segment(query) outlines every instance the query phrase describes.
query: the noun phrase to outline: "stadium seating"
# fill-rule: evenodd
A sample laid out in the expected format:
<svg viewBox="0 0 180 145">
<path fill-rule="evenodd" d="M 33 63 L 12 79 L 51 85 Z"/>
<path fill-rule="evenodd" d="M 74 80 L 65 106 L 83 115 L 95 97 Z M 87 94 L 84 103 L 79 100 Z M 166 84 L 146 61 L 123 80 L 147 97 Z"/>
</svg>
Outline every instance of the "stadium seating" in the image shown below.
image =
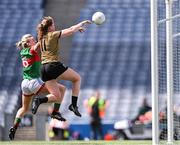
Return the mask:
<svg viewBox="0 0 180 145">
<path fill-rule="evenodd" d="M 143 98 L 148 96 L 150 92 L 150 23 L 149 0 L 105 0 L 101 1 L 97 0 L 88 0 L 87 4 L 81 11 L 79 20 L 91 19 L 92 14 L 97 11 L 102 11 L 106 16 L 106 21 L 102 26 L 92 25 L 88 26 L 86 33 L 82 34 L 77 33 L 73 38 L 73 49 L 71 50 L 70 65 L 71 67 L 76 69 L 82 76 L 82 91 L 81 95 L 82 100 L 79 100 L 79 104 L 83 104 L 83 100 L 91 95 L 88 89 L 99 89 L 104 92 L 102 96 L 110 100 L 111 105 L 108 107 L 107 114 L 104 120 L 106 122 L 113 122 L 122 119 L 132 119 L 136 114 L 140 105 L 141 105 Z M 84 110 L 80 110 L 85 113 Z M 71 117 L 73 121 L 75 119 Z"/>
<path fill-rule="evenodd" d="M 0 125 L 3 126 L 4 124 L 4 113 L 10 113 L 10 115 L 14 111 L 18 101 L 18 97 L 20 93 L 20 83 L 22 79 L 22 69 L 18 51 L 15 46 L 15 44 L 22 36 L 23 35 L 27 33 L 31 33 L 32 35 L 36 36 L 36 32 L 35 28 L 36 26 L 43 14 L 42 3 L 43 5 L 43 0 L 8 0 L 1 0 L 0 3 L 0 14 L 1 18 L 0 31 L 0 47 L 1 51 L 0 56 L 0 83 L 1 81 L 0 90 Z"/>
<path fill-rule="evenodd" d="M 91 19 L 92 14 L 96 11 L 101 11 L 105 13 L 106 17 L 106 22 L 101 26 L 92 25 L 88 26 L 86 33 L 82 34 L 76 33 L 73 38 L 73 48 L 71 51 L 69 65 L 71 67 L 78 71 L 82 77 L 82 88 L 78 102 L 83 115 L 80 119 L 71 114 L 73 112 L 67 112 L 67 107 L 70 102 L 69 96 L 71 96 L 70 91 L 67 91 L 64 101 L 62 104 L 62 112 L 69 121 L 74 123 L 89 122 L 89 116 L 83 106 L 83 101 L 89 97 L 93 92 L 93 90 L 99 89 L 102 93 L 103 97 L 109 100 L 111 105 L 108 107 L 106 116 L 104 121 L 112 123 L 115 121 L 122 119 L 132 119 L 136 114 L 143 98 L 148 96 L 150 89 L 150 23 L 149 0 L 105 0 L 101 1 L 97 0 L 88 0 L 85 7 L 81 11 L 79 20 Z M 6 91 L 6 93 L 0 93 L 0 112 L 4 112 L 6 110 L 11 113 L 17 101 L 6 101 L 2 98 L 8 98 L 8 100 L 17 100 L 21 78 L 21 74 L 22 70 L 19 58 L 18 51 L 15 47 L 15 43 L 19 40 L 22 35 L 26 33 L 36 34 L 35 28 L 39 20 L 43 14 L 42 4 L 44 0 L 0 0 L 0 14 L 1 18 L 0 31 L 0 44 L 1 48 L 0 59 L 0 91 Z M 1 113 L 0 120 L 0 124 L 3 124 L 3 114 Z M 12 104 L 12 107 L 5 108 L 4 104 Z M 66 87 L 70 85 L 65 83 Z"/>
</svg>

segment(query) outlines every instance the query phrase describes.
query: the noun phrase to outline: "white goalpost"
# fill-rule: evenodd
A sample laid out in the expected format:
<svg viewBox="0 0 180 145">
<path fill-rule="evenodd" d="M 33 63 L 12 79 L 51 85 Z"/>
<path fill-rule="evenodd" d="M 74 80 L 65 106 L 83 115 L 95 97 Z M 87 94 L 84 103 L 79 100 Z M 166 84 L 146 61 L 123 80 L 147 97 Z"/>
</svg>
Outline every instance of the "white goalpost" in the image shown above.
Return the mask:
<svg viewBox="0 0 180 145">
<path fill-rule="evenodd" d="M 172 21 L 174 19 L 170 19 L 172 16 L 172 4 L 173 0 L 166 0 L 166 20 L 167 18 L 166 25 L 166 52 L 167 62 L 166 60 L 167 68 L 167 140 L 169 144 L 172 144 L 173 142 L 173 40 Z"/>
<path fill-rule="evenodd" d="M 151 7 L 150 5 L 151 11 L 151 81 L 152 99 L 152 133 L 152 141 L 153 145 L 157 145 L 159 142 L 159 138 L 156 136 L 159 136 L 158 117 L 158 83 L 159 85 L 158 80 L 158 43 L 157 34 L 158 30 L 157 29 L 158 25 L 157 20 L 157 0 L 151 0 Z"/>
<path fill-rule="evenodd" d="M 165 31 L 164 36 L 165 34 L 165 44 L 162 45 L 165 47 L 166 53 L 165 60 L 166 60 L 165 64 L 166 74 L 166 89 L 165 94 L 166 92 L 167 118 L 167 144 L 173 144 L 174 142 L 174 112 L 173 108 L 174 104 L 173 102 L 174 92 L 174 80 L 173 73 L 174 75 L 173 66 L 173 41 L 176 37 L 180 36 L 180 33 L 177 33 L 173 34 L 173 21 L 179 18 L 180 18 L 180 14 L 173 15 L 173 2 L 176 0 L 164 0 L 165 6 L 165 18 L 163 19 L 158 20 L 158 0 L 151 0 L 151 10 L 150 8 L 151 14 L 151 78 L 152 100 L 152 115 L 153 113 L 152 122 L 152 144 L 154 145 L 158 145 L 160 144 L 159 135 L 160 137 L 159 126 L 159 111 L 160 113 L 159 106 L 159 99 L 158 99 L 160 94 L 159 89 L 159 58 L 159 50 L 158 52 L 159 47 L 158 30 L 161 25 L 164 25 Z"/>
</svg>

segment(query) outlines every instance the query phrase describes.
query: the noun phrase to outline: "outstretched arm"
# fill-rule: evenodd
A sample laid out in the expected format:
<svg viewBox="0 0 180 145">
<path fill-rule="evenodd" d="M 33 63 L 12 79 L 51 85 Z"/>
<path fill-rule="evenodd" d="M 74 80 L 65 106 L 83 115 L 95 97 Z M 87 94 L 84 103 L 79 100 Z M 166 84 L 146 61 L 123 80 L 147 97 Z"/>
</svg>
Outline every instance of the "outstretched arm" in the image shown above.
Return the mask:
<svg viewBox="0 0 180 145">
<path fill-rule="evenodd" d="M 84 20 L 86 21 L 83 21 L 77 24 L 72 26 L 69 28 L 62 30 L 61 37 L 65 37 L 69 36 L 78 31 L 80 32 L 84 32 L 85 30 L 84 26 L 88 25 L 86 24 L 90 24 L 93 23 L 89 20 Z"/>
<path fill-rule="evenodd" d="M 40 52 L 40 42 L 37 42 L 34 46 L 33 50 L 34 48 L 34 51 L 39 52 Z"/>
</svg>

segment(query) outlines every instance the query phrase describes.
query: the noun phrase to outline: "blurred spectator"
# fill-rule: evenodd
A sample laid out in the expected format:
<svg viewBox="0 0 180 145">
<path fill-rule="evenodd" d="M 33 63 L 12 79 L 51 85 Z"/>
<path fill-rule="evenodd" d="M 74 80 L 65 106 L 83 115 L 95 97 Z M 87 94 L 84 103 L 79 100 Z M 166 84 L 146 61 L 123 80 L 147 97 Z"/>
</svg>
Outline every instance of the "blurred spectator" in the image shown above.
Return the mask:
<svg viewBox="0 0 180 145">
<path fill-rule="evenodd" d="M 164 109 L 161 110 L 159 114 L 160 128 L 161 130 L 160 135 L 160 139 L 167 139 L 167 128 L 168 128 L 167 124 L 168 126 L 167 122 L 168 124 L 167 120 L 168 116 L 167 115 L 167 102 L 165 103 L 166 105 L 164 108 Z M 174 133 L 173 135 L 175 140 L 179 140 L 180 134 L 179 129 L 178 131 L 180 119 L 179 112 L 180 109 L 178 105 L 176 103 L 173 107 L 173 113 Z"/>
<path fill-rule="evenodd" d="M 78 131 L 74 131 L 73 133 L 72 131 L 71 140 L 81 140 L 82 139 L 80 133 Z"/>
<path fill-rule="evenodd" d="M 142 105 L 139 109 L 139 111 L 137 115 L 132 121 L 133 122 L 140 121 L 141 123 L 145 123 L 151 121 L 152 119 L 152 114 L 151 110 L 152 108 L 148 105 L 146 97 L 145 99 L 144 97 Z"/>
<path fill-rule="evenodd" d="M 101 121 L 102 119 L 105 115 L 105 110 L 107 106 L 107 101 L 105 99 L 101 98 L 100 92 L 98 91 L 96 91 L 93 96 L 92 96 L 87 100 L 85 100 L 85 105 L 87 109 L 89 114 L 90 114 L 91 119 L 90 123 L 92 131 L 92 139 L 96 140 L 99 139 L 103 139 L 102 123 Z"/>
</svg>

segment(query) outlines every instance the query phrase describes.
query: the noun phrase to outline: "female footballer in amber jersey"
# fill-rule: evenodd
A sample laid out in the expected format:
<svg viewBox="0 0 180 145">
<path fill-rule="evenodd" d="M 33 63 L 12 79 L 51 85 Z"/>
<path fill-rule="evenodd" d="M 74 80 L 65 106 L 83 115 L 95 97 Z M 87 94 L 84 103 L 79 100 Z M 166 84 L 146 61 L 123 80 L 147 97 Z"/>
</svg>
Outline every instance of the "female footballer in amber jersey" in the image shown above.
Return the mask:
<svg viewBox="0 0 180 145">
<path fill-rule="evenodd" d="M 69 28 L 60 31 L 56 31 L 54 21 L 52 17 L 48 16 L 49 17 L 44 17 L 41 22 L 38 26 L 38 40 L 40 44 L 41 50 L 41 57 L 42 61 L 41 74 L 42 80 L 47 83 L 47 87 L 50 93 L 56 95 L 54 96 L 59 96 L 60 94 L 59 90 L 57 88 L 57 81 L 55 80 L 67 80 L 72 82 L 72 104 L 70 104 L 69 109 L 70 110 L 74 112 L 77 116 L 81 117 L 81 115 L 79 111 L 78 112 L 77 101 L 80 89 L 81 79 L 80 75 L 77 72 L 70 68 L 66 66 L 60 61 L 59 54 L 59 46 L 58 48 L 59 43 L 59 39 L 62 37 L 66 37 L 71 35 L 76 32 L 84 32 L 85 30 L 84 26 L 91 23 L 91 21 L 87 20 L 81 22 L 76 25 L 74 25 Z"/>
</svg>

